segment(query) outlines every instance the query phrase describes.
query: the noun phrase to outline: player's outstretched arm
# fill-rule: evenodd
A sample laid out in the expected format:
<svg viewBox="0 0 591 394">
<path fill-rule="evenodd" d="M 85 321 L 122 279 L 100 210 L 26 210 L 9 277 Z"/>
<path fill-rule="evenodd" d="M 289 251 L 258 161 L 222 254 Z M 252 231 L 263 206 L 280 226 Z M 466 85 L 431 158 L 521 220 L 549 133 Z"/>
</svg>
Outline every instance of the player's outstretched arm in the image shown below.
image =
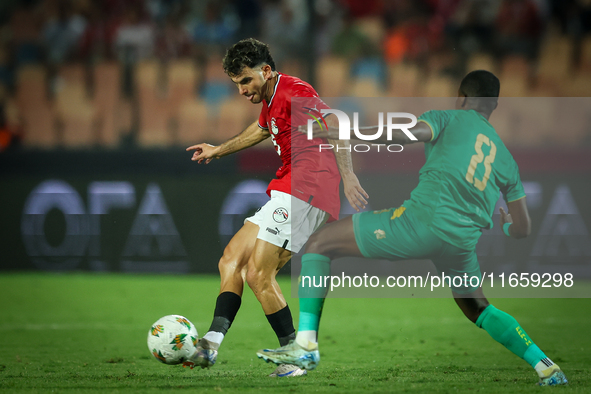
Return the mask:
<svg viewBox="0 0 591 394">
<path fill-rule="evenodd" d="M 220 158 L 257 144 L 261 142 L 270 136 L 269 131 L 258 126 L 258 122 L 257 120 L 242 132 L 234 137 L 217 146 L 204 143 L 199 144 L 188 147 L 185 151 L 194 151 L 191 161 L 197 161 L 200 165 L 205 159 L 205 164 L 208 164 L 211 160 Z"/>
<path fill-rule="evenodd" d="M 499 209 L 501 217 L 500 218 L 500 224 L 502 228 L 507 223 L 511 223 L 508 230 L 510 236 L 518 239 L 527 237 L 531 231 L 531 222 L 526 203 L 526 197 L 507 203 L 507 207 L 510 213 L 506 213 L 502 207 Z"/>
<path fill-rule="evenodd" d="M 353 170 L 350 149 L 345 149 L 349 145 L 349 141 L 342 141 L 329 139 L 328 142 L 334 147 L 333 150 L 343 182 L 345 196 L 352 207 L 358 212 L 366 207 L 369 196 L 366 191 L 362 188 L 358 179 Z M 335 122 L 334 117 L 330 117 L 326 120 L 329 126 Z"/>
</svg>

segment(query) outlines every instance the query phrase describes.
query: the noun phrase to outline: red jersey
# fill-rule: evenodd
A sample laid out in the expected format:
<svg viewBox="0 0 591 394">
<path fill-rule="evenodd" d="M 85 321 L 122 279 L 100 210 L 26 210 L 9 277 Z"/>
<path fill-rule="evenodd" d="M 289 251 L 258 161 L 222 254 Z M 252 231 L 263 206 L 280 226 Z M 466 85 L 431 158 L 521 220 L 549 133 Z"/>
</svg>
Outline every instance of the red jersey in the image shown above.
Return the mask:
<svg viewBox="0 0 591 394">
<path fill-rule="evenodd" d="M 309 97 L 310 106 L 318 110 L 329 107 L 319 98 L 317 93 L 312 86 L 298 78 L 279 73 L 274 89 L 274 93 L 268 103 L 264 100 L 258 123 L 259 127 L 269 130 L 274 146 L 282 161 L 282 165 L 276 172 L 277 179 L 271 181 L 267 190 L 268 195 L 273 190 L 287 193 L 316 207 L 326 212 L 331 216 L 331 220 L 338 220 L 340 205 L 339 191 L 340 175 L 334 154 L 331 150 L 324 149 L 320 152 L 319 145 L 327 142 L 319 137 L 308 141 L 306 134 L 297 131 L 298 125 L 305 125 L 308 118 L 304 110 L 292 113 L 292 97 Z"/>
</svg>

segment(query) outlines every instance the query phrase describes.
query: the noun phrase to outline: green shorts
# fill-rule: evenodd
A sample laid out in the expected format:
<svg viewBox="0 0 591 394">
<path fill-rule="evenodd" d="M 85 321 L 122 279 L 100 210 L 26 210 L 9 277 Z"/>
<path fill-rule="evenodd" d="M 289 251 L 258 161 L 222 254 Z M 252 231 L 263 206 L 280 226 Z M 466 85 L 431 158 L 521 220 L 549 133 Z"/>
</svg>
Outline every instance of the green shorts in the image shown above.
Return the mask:
<svg viewBox="0 0 591 394">
<path fill-rule="evenodd" d="M 446 277 L 462 276 L 466 273 L 468 277 L 477 276 L 481 281 L 481 273 L 475 250 L 465 250 L 452 245 L 444 241 L 435 234 L 404 207 L 383 210 L 358 213 L 352 216 L 356 242 L 360 251 L 366 258 L 377 259 L 385 259 L 393 261 L 413 259 L 431 259 L 440 274 L 444 273 Z M 474 291 L 477 287 L 471 285 L 454 286 L 452 282 L 452 290 L 457 293 L 464 294 Z"/>
</svg>

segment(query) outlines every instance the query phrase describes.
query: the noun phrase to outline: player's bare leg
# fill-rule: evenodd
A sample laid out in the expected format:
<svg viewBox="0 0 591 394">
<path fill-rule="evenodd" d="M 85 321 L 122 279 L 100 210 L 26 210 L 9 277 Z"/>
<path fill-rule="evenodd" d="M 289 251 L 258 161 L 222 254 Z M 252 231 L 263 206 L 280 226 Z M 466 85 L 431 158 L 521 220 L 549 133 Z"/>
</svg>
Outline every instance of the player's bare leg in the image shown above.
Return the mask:
<svg viewBox="0 0 591 394">
<path fill-rule="evenodd" d="M 248 261 L 254 248 L 259 230 L 259 226 L 247 220 L 242 228 L 234 235 L 224 250 L 224 252 L 218 264 L 221 279 L 220 294 L 226 292 L 232 292 L 240 296 L 243 294 L 244 285 Z"/>
<path fill-rule="evenodd" d="M 468 295 L 453 293 L 455 301 L 467 318 L 475 324 L 480 315 L 484 310 L 484 309 L 490 305 L 488 301 L 484 296 L 482 288 L 478 288 L 477 290 Z"/>
<path fill-rule="evenodd" d="M 354 233 L 352 215 L 341 220 L 327 224 L 314 233 L 309 239 L 306 245 L 306 253 L 310 253 L 319 254 L 327 257 L 332 260 L 342 257 L 363 257 L 357 245 Z"/>
<path fill-rule="evenodd" d="M 513 317 L 489 304 L 483 293 L 483 289 L 479 288 L 470 294 L 461 294 L 453 293 L 455 301 L 466 316 L 479 327 L 485 329 L 493 339 L 504 345 L 509 350 L 529 363 L 536 371 L 540 379 L 538 385 L 563 385 L 569 383 L 558 365 L 552 362 L 534 343 Z"/>
<path fill-rule="evenodd" d="M 318 328 L 326 294 L 326 288 L 305 287 L 301 286 L 299 290 L 300 302 L 300 318 L 298 331 L 295 341 L 278 349 L 262 349 L 257 352 L 257 356 L 268 362 L 293 364 L 306 369 L 315 369 L 319 362 L 318 340 Z M 325 225 L 310 237 L 302 261 L 301 277 L 307 276 L 311 278 L 330 275 L 330 260 L 342 257 L 363 257 L 357 246 L 354 233 L 352 217 L 343 220 Z"/>
<path fill-rule="evenodd" d="M 279 311 L 288 306 L 276 280 L 276 273 L 288 262 L 291 257 L 290 251 L 257 238 L 255 245 L 248 262 L 248 267 L 246 275 L 246 280 L 248 284 L 261 304 L 266 315 L 270 315 Z"/>
<path fill-rule="evenodd" d="M 291 252 L 287 250 L 260 239 L 257 239 L 254 249 L 249 260 L 246 280 L 260 303 L 272 328 L 275 332 L 281 346 L 288 344 L 296 337 L 291 313 L 276 279 L 277 272 L 291 259 Z M 292 377 L 305 375 L 306 371 L 294 365 L 281 364 L 268 376 L 275 377 Z"/>
<path fill-rule="evenodd" d="M 217 352 L 240 307 L 248 261 L 253 251 L 259 229 L 259 226 L 247 221 L 244 225 L 232 238 L 226 247 L 218 265 L 221 279 L 220 293 L 217 298 L 213 321 L 208 331 L 199 341 L 197 351 L 185 365 L 191 367 L 197 365 L 203 368 L 210 367 L 216 362 Z"/>
</svg>

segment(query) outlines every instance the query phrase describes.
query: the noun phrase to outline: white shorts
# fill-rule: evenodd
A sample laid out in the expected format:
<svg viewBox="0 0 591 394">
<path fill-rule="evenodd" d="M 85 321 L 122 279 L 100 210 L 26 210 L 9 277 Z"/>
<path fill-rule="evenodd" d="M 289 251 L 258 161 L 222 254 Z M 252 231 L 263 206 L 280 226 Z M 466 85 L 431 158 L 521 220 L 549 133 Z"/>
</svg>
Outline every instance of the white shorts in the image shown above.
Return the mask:
<svg viewBox="0 0 591 394">
<path fill-rule="evenodd" d="M 276 191 L 271 191 L 271 199 L 252 216 L 245 219 L 259 226 L 259 230 L 257 238 L 288 250 L 294 253 L 298 253 L 312 234 L 321 226 L 326 222 L 329 217 L 328 213 L 317 208 L 284 192 Z"/>
</svg>

